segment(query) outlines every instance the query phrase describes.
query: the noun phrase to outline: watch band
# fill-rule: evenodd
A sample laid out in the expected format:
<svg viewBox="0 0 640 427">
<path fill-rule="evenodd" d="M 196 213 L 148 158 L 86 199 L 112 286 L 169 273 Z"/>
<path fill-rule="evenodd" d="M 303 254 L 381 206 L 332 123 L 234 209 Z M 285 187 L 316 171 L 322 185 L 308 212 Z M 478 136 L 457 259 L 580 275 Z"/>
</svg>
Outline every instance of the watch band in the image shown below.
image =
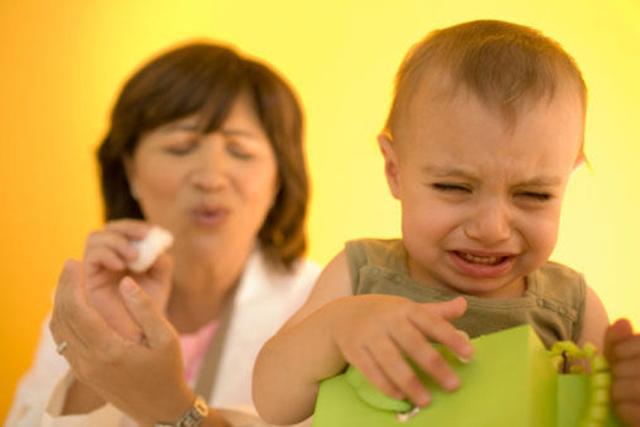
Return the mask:
<svg viewBox="0 0 640 427">
<path fill-rule="evenodd" d="M 209 412 L 209 407 L 202 397 L 197 395 L 191 408 L 177 421 L 168 423 L 164 422 L 159 422 L 155 424 L 155 427 L 199 427 L 207 416 Z"/>
</svg>

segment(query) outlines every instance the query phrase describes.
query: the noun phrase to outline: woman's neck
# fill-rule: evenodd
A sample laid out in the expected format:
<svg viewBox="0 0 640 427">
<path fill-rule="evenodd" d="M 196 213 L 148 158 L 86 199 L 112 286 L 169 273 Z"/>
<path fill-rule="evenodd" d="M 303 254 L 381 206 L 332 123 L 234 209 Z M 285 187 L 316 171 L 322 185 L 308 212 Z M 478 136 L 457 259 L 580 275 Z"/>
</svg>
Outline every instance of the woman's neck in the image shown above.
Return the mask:
<svg viewBox="0 0 640 427">
<path fill-rule="evenodd" d="M 233 291 L 238 286 L 249 256 L 248 252 L 245 256 L 240 257 L 236 256 L 218 260 L 215 264 L 209 260 L 199 260 L 193 257 L 183 256 L 182 259 L 176 257 L 174 264 L 174 279 L 167 309 L 167 317 L 179 333 L 188 333 L 196 331 L 208 322 L 219 318 Z"/>
</svg>

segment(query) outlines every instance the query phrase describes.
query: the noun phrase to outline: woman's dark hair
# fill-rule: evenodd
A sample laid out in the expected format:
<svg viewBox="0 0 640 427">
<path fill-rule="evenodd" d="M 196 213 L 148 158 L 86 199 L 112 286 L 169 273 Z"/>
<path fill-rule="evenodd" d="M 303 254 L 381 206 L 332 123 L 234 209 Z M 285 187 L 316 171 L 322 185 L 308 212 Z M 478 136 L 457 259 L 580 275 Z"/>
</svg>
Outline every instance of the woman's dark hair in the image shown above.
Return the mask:
<svg viewBox="0 0 640 427">
<path fill-rule="evenodd" d="M 246 91 L 253 99 L 257 114 L 273 148 L 277 162 L 279 189 L 275 201 L 258 234 L 262 246 L 270 257 L 288 267 L 303 254 L 306 248 L 305 221 L 309 190 L 303 147 L 303 114 L 296 95 L 288 84 L 267 65 L 241 56 L 231 48 L 209 43 L 193 43 L 168 51 L 145 65 L 126 82 L 113 108 L 109 130 L 97 151 L 106 221 L 124 218 L 144 219 L 141 209 L 131 193 L 125 169 L 125 159 L 133 155 L 141 135 L 159 126 L 195 113 L 202 114 L 208 132 L 221 126 L 238 95 Z"/>
</svg>

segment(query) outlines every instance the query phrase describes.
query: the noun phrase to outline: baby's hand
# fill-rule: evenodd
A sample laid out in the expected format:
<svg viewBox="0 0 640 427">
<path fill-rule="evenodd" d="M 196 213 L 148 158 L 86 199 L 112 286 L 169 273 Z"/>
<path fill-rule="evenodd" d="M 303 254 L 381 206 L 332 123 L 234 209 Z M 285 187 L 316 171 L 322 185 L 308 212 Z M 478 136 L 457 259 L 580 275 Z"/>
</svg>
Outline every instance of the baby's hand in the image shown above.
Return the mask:
<svg viewBox="0 0 640 427">
<path fill-rule="evenodd" d="M 386 295 L 363 295 L 354 297 L 353 312 L 348 322 L 340 327 L 334 334 L 336 343 L 347 362 L 355 366 L 374 384 L 386 394 L 394 398 L 403 399 L 407 398 L 417 406 L 424 407 L 430 403 L 431 397 L 407 361 L 406 356 L 412 360 L 446 390 L 454 390 L 459 386 L 460 382 L 456 374 L 430 342 L 438 342 L 449 348 L 462 360 L 468 360 L 472 357 L 473 349 L 466 334 L 456 329 L 449 321 L 463 315 L 467 307 L 465 299 L 460 297 L 447 302 L 420 304 L 404 298 Z"/>
<path fill-rule="evenodd" d="M 620 319 L 608 328 L 605 337 L 605 354 L 610 364 L 613 378 L 612 389 L 612 399 L 614 408 L 619 419 L 626 425 L 630 427 L 640 427 L 640 334 L 634 334 L 630 322 L 625 319 Z"/>
</svg>

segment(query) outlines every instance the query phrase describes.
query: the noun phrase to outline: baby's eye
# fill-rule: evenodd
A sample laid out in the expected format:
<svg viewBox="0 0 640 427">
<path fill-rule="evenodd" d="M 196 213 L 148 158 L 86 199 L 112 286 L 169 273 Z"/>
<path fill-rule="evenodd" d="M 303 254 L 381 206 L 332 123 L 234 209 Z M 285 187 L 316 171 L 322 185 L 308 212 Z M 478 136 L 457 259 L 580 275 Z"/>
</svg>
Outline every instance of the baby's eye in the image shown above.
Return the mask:
<svg viewBox="0 0 640 427">
<path fill-rule="evenodd" d="M 451 183 L 433 183 L 432 186 L 435 190 L 442 192 L 449 192 L 453 193 L 455 192 L 466 193 L 471 191 L 470 188 L 463 185 Z"/>
<path fill-rule="evenodd" d="M 519 196 L 536 201 L 543 202 L 550 200 L 553 197 L 552 194 L 543 192 L 523 192 L 518 194 Z"/>
</svg>

